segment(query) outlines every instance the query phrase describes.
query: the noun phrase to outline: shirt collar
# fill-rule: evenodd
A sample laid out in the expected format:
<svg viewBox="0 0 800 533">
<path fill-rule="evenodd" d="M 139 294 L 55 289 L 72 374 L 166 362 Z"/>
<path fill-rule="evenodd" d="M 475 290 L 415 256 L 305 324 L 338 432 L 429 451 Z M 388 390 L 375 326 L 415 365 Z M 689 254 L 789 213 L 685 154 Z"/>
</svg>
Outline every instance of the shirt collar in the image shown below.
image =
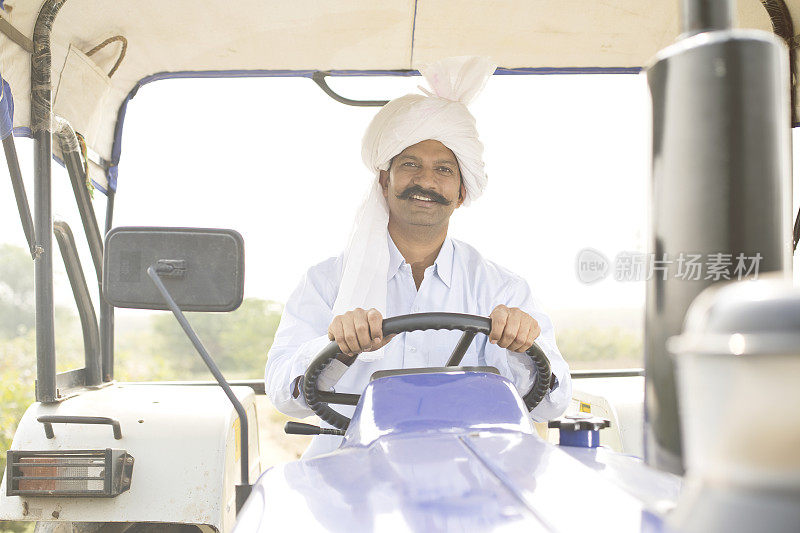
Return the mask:
<svg viewBox="0 0 800 533">
<path fill-rule="evenodd" d="M 436 272 L 440 279 L 450 288 L 452 279 L 454 248 L 452 241 L 448 236 L 445 240 L 435 261 L 435 266 Z"/>
<path fill-rule="evenodd" d="M 434 269 L 438 277 L 450 288 L 452 280 L 454 246 L 449 236 L 447 236 L 434 263 Z M 396 274 L 402 265 L 405 264 L 405 260 L 393 241 L 390 235 L 388 235 L 389 257 L 389 267 L 387 273 L 387 281 L 392 279 Z"/>
<path fill-rule="evenodd" d="M 404 258 L 393 241 L 390 235 L 388 235 L 388 242 L 390 258 L 389 259 L 389 266 L 387 274 L 387 281 L 393 278 L 401 266 L 405 262 Z"/>
</svg>

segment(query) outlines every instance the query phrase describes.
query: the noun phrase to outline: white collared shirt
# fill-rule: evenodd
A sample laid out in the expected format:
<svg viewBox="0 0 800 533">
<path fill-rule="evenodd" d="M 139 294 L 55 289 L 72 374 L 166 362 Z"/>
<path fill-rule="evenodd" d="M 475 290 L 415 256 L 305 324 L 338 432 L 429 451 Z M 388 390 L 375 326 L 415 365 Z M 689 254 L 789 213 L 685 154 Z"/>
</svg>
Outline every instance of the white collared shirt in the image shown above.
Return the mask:
<svg viewBox="0 0 800 533">
<path fill-rule="evenodd" d="M 488 316 L 498 304 L 520 308 L 537 320 L 542 332 L 536 341 L 548 357 L 558 384 L 531 413 L 533 421 L 544 421 L 562 415 L 571 397 L 571 383 L 568 366 L 556 346 L 552 323 L 533 296 L 525 280 L 490 261 L 486 260 L 470 245 L 447 237 L 434 263 L 425 270 L 423 280 L 418 291 L 412 276 L 412 269 L 389 237 L 390 259 L 387 281 L 387 317 L 424 312 L 452 312 Z M 269 354 L 266 369 L 266 388 L 271 401 L 278 410 L 288 415 L 302 418 L 313 414 L 301 395 L 292 395 L 295 378 L 304 374 L 311 361 L 330 341 L 326 332 L 334 317 L 332 310 L 342 275 L 342 256 L 329 259 L 310 268 L 287 302 Z M 384 349 L 384 358 L 369 362 L 357 359 L 334 387 L 337 392 L 361 394 L 376 370 L 444 366 L 461 335 L 461 331 L 416 331 L 397 335 Z M 462 360 L 462 366 L 493 366 L 514 383 L 522 396 L 533 386 L 533 368 L 528 355 L 509 351 L 489 342 L 485 335 L 477 335 Z M 316 436 L 303 457 L 308 457 L 336 449 L 342 437 Z M 335 410 L 352 417 L 354 406 L 336 405 Z"/>
</svg>

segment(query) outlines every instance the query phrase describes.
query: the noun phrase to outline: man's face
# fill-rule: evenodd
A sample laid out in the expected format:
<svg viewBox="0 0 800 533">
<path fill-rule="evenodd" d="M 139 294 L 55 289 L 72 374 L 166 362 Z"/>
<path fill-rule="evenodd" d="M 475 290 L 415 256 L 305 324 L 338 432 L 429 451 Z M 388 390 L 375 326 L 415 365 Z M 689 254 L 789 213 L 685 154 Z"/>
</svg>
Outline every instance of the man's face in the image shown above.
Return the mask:
<svg viewBox="0 0 800 533">
<path fill-rule="evenodd" d="M 380 171 L 380 183 L 389 206 L 390 216 L 396 223 L 412 226 L 446 226 L 453 211 L 462 204 L 465 192 L 456 158 L 452 151 L 436 140 L 426 140 L 409 147 L 393 158 L 389 171 Z"/>
</svg>

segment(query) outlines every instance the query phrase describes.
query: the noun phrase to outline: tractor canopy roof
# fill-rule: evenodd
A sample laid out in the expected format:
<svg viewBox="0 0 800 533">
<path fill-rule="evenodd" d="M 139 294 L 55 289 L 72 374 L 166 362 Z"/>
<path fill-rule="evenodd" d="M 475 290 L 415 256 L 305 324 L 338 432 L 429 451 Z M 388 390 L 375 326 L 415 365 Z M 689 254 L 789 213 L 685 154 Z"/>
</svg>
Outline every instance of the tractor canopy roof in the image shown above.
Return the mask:
<svg viewBox="0 0 800 533">
<path fill-rule="evenodd" d="M 320 71 L 336 75 L 414 75 L 419 66 L 451 55 L 487 55 L 500 65 L 499 74 L 615 72 L 638 72 L 659 50 L 674 41 L 680 33 L 679 1 L 656 0 L 615 0 L 608 2 L 565 2 L 561 0 L 509 0 L 505 2 L 420 0 L 395 0 L 390 2 L 297 0 L 289 2 L 250 0 L 227 2 L 200 0 L 66 0 L 51 25 L 51 74 L 53 113 L 67 120 L 85 140 L 90 152 L 90 177 L 102 190 L 115 189 L 126 105 L 140 86 L 153 80 L 175 77 L 289 76 L 309 77 Z M 32 40 L 40 8 L 64 0 L 0 0 L 0 42 L 2 61 L 0 74 L 10 84 L 15 106 L 13 121 L 15 135 L 30 135 L 31 65 Z M 776 32 L 791 43 L 794 36 L 792 18 L 800 13 L 800 1 L 738 0 L 736 26 Z"/>
</svg>

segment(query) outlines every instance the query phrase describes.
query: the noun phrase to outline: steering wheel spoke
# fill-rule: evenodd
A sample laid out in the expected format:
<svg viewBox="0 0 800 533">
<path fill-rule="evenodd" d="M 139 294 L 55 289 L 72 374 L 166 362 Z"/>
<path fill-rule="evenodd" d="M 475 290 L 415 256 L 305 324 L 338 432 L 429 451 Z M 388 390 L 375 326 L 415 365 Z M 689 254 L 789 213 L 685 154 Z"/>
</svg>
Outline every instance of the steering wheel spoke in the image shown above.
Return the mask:
<svg viewBox="0 0 800 533">
<path fill-rule="evenodd" d="M 454 366 L 459 366 L 469 346 L 476 335 L 478 331 L 471 329 L 467 329 L 462 335 L 450 356 L 445 366 L 449 367 Z"/>
</svg>

